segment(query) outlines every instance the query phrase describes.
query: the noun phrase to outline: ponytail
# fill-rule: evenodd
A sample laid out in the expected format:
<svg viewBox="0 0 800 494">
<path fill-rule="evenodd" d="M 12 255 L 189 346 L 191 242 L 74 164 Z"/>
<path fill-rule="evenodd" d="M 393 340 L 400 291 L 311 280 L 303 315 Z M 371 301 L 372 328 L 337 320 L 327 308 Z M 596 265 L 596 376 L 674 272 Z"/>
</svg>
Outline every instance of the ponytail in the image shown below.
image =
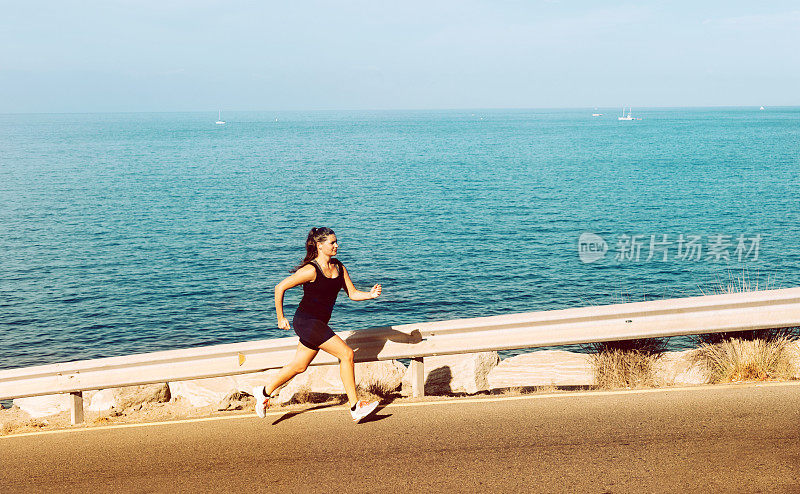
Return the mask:
<svg viewBox="0 0 800 494">
<path fill-rule="evenodd" d="M 317 242 L 323 242 L 330 235 L 334 234 L 333 230 L 327 227 L 318 227 L 320 228 L 313 227 L 309 232 L 305 241 L 306 253 L 305 257 L 301 263 L 290 271 L 295 272 L 316 258 L 318 253 L 317 250 Z"/>
</svg>

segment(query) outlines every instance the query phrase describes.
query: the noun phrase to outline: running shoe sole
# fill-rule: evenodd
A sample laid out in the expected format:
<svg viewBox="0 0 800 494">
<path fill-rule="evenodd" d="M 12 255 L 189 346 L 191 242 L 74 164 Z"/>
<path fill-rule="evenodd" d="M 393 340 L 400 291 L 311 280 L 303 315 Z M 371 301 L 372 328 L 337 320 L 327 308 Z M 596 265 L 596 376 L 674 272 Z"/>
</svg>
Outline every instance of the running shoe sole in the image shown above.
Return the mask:
<svg viewBox="0 0 800 494">
<path fill-rule="evenodd" d="M 269 406 L 269 397 L 265 396 L 263 386 L 257 386 L 252 389 L 252 393 L 256 400 L 256 404 L 255 409 L 256 413 L 259 418 L 265 418 L 266 414 L 266 411 Z"/>
<path fill-rule="evenodd" d="M 367 417 L 375 411 L 379 403 L 377 400 L 362 407 L 357 408 L 357 412 L 351 412 L 351 415 L 353 415 L 353 422 L 358 423 L 362 420 Z"/>
</svg>

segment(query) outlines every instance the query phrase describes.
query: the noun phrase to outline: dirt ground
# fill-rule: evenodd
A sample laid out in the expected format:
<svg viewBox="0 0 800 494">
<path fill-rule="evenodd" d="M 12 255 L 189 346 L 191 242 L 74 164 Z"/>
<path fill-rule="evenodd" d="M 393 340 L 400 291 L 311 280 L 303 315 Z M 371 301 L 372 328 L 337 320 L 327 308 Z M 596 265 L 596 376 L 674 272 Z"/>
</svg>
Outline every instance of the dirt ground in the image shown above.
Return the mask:
<svg viewBox="0 0 800 494">
<path fill-rule="evenodd" d="M 0 436 L 13 435 L 41 431 L 68 429 L 78 429 L 121 424 L 162 422 L 175 420 L 240 415 L 250 415 L 255 413 L 255 399 L 251 396 L 242 394 L 226 400 L 214 406 L 196 407 L 191 406 L 188 401 L 179 397 L 168 402 L 157 403 L 153 402 L 144 403 L 122 410 L 111 409 L 103 412 L 84 411 L 84 424 L 71 425 L 69 411 L 40 418 L 31 418 L 27 413 L 16 407 L 0 409 Z M 301 397 L 302 401 L 271 407 L 270 411 L 283 411 L 290 412 L 311 407 L 328 406 L 345 406 L 346 396 L 312 394 Z M 549 386 L 544 387 L 510 388 L 481 394 L 519 395 L 536 393 L 545 394 L 568 391 Z M 402 396 L 398 393 L 382 396 L 359 390 L 360 398 L 368 401 L 379 400 L 384 404 L 410 402 L 421 400 Z M 421 399 L 428 400 L 450 399 L 459 395 L 429 396 Z"/>
<path fill-rule="evenodd" d="M 0 436 L 50 430 L 87 428 L 119 424 L 160 422 L 184 419 L 255 414 L 255 399 L 248 395 L 239 395 L 225 400 L 217 405 L 201 407 L 193 407 L 188 401 L 179 397 L 163 403 L 152 402 L 144 403 L 122 410 L 112 409 L 100 412 L 84 411 L 84 424 L 70 425 L 70 413 L 67 411 L 39 418 L 33 418 L 16 406 L 0 410 Z M 313 405 L 341 406 L 347 401 L 345 396 L 320 395 L 310 394 L 305 396 L 303 401 L 280 406 L 275 406 L 270 409 L 289 412 L 306 408 Z M 360 398 L 368 401 L 379 400 L 385 403 L 400 399 L 400 394 L 383 397 L 360 391 Z"/>
</svg>

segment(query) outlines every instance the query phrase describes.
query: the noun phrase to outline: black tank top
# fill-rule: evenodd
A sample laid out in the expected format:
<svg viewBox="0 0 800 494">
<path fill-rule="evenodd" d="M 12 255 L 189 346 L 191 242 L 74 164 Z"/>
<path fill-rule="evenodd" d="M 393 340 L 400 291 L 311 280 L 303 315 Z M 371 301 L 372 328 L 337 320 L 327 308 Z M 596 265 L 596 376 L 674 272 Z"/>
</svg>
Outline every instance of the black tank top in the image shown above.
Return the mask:
<svg viewBox="0 0 800 494">
<path fill-rule="evenodd" d="M 316 279 L 312 282 L 307 282 L 303 284 L 303 296 L 298 307 L 297 312 L 302 312 L 327 323 L 330 319 L 333 307 L 339 292 L 344 286 L 344 272 L 342 263 L 335 258 L 330 261 L 338 267 L 339 275 L 335 278 L 329 278 L 325 276 L 315 261 L 310 261 L 316 271 Z"/>
</svg>

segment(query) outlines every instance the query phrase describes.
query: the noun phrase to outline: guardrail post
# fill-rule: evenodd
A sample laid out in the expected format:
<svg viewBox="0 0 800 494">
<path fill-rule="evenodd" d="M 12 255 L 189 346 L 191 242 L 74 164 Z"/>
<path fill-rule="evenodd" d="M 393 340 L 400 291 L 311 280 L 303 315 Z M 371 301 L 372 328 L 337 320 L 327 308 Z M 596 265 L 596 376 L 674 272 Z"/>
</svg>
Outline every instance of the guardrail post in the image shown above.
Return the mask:
<svg viewBox="0 0 800 494">
<path fill-rule="evenodd" d="M 70 395 L 71 425 L 75 425 L 80 424 L 84 422 L 83 398 L 81 392 L 71 392 Z"/>
<path fill-rule="evenodd" d="M 424 357 L 416 357 L 411 359 L 411 375 L 412 393 L 412 397 L 424 397 Z"/>
</svg>

